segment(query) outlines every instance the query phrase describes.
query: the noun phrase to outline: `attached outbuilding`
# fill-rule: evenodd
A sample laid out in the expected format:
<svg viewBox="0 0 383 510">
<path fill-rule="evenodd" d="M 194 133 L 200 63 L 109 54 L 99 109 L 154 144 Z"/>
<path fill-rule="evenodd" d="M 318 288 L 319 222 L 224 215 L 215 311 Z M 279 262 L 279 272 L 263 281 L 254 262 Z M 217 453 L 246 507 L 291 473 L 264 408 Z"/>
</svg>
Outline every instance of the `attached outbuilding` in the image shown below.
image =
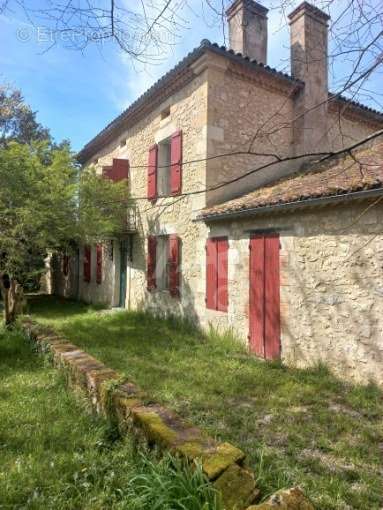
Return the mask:
<svg viewBox="0 0 383 510">
<path fill-rule="evenodd" d="M 302 367 L 310 366 L 323 362 L 340 375 L 365 383 L 372 379 L 383 384 L 383 140 L 381 136 L 375 144 L 327 161 L 274 183 L 222 204 L 204 209 L 199 219 L 205 222 L 209 229 L 208 246 L 215 239 L 225 240 L 228 256 L 218 266 L 218 274 L 228 274 L 227 286 L 224 290 L 227 313 L 221 315 L 221 327 L 229 327 L 249 345 L 249 349 L 257 355 L 266 359 L 281 359 L 287 364 Z"/>
</svg>

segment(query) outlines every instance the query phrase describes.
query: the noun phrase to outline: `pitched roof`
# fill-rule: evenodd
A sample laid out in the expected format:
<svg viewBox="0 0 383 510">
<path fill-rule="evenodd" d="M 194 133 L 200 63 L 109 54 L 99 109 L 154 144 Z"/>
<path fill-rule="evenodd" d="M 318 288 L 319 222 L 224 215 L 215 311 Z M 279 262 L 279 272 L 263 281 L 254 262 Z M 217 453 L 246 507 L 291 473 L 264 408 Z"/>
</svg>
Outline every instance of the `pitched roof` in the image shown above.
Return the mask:
<svg viewBox="0 0 383 510">
<path fill-rule="evenodd" d="M 303 82 L 287 74 L 244 56 L 216 43 L 212 43 L 207 39 L 203 39 L 198 47 L 193 50 L 172 69 L 162 77 L 142 95 L 86 144 L 77 155 L 78 162 L 84 163 L 103 147 L 124 131 L 128 126 L 133 124 L 151 108 L 160 91 L 166 90 L 166 97 L 172 96 L 174 89 L 171 84 L 180 77 L 185 79 L 185 83 L 194 76 L 189 66 L 207 51 L 220 55 L 244 66 L 250 70 L 267 75 L 292 87 L 304 87 Z M 383 121 L 383 113 L 335 94 L 328 95 L 332 101 L 347 103 L 361 112 L 367 114 L 375 120 Z M 160 100 L 164 100 L 163 95 Z M 186 76 L 189 71 L 190 75 Z"/>
<path fill-rule="evenodd" d="M 252 192 L 232 200 L 204 209 L 201 213 L 200 218 L 206 220 L 222 219 L 224 217 L 248 215 L 254 213 L 265 212 L 279 208 L 283 205 L 307 205 L 315 199 L 328 197 L 339 198 L 369 190 L 383 190 L 383 131 L 372 146 L 353 151 L 331 160 L 311 167 L 257 189 Z"/>
<path fill-rule="evenodd" d="M 93 154 L 119 134 L 131 123 L 136 121 L 137 114 L 145 105 L 150 103 L 153 98 L 159 91 L 168 87 L 170 83 L 187 70 L 189 66 L 207 51 L 223 56 L 233 61 L 246 66 L 251 70 L 265 73 L 275 79 L 280 80 L 292 86 L 303 86 L 303 82 L 275 69 L 244 56 L 240 53 L 236 53 L 232 50 L 211 42 L 207 39 L 203 39 L 198 47 L 193 50 L 173 68 L 162 77 L 124 111 L 111 122 L 83 147 L 76 157 L 80 163 L 85 163 Z M 171 93 L 173 89 L 169 89 Z"/>
</svg>

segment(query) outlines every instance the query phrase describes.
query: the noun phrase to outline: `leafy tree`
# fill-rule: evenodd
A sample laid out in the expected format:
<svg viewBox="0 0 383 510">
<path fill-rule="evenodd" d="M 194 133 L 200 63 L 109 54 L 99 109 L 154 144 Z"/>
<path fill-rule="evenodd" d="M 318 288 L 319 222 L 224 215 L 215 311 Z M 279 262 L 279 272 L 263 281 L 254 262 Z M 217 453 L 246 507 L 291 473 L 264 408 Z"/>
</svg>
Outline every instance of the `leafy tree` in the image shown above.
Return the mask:
<svg viewBox="0 0 383 510">
<path fill-rule="evenodd" d="M 0 85 L 0 148 L 10 141 L 15 141 L 29 144 L 35 141 L 51 140 L 49 131 L 36 121 L 36 113 L 31 110 L 30 106 L 26 104 L 20 91 L 7 85 Z"/>
<path fill-rule="evenodd" d="M 83 242 L 91 243 L 113 236 L 121 227 L 124 220 L 128 200 L 126 182 L 115 183 L 99 177 L 92 168 L 81 172 L 67 144 L 54 148 L 47 142 L 33 142 L 29 145 L 11 141 L 0 149 L 0 285 L 5 307 L 5 322 L 11 325 L 22 308 L 23 290 L 31 280 L 38 278 L 44 272 L 44 259 L 49 254 L 69 249 L 72 244 Z"/>
</svg>

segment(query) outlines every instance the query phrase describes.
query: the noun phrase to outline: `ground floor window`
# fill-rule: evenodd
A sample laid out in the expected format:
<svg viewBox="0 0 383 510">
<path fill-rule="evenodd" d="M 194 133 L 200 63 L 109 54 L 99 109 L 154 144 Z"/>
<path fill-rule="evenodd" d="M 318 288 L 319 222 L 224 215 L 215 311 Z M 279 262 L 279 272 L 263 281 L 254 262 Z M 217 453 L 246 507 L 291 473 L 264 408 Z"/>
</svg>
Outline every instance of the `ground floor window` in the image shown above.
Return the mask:
<svg viewBox="0 0 383 510">
<path fill-rule="evenodd" d="M 148 237 L 147 275 L 147 287 L 149 291 L 160 290 L 168 290 L 173 297 L 179 296 L 180 292 L 180 283 L 181 247 L 181 242 L 179 237 L 175 234 L 170 235 L 152 236 Z"/>
</svg>

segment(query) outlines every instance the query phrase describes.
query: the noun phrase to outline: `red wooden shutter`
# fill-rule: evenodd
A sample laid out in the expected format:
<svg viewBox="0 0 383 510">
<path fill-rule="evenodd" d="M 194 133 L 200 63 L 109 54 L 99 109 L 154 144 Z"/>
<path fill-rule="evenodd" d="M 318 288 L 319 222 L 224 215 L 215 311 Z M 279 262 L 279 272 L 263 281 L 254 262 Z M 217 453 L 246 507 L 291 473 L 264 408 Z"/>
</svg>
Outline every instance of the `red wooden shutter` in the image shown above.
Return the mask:
<svg viewBox="0 0 383 510">
<path fill-rule="evenodd" d="M 118 182 L 124 179 L 128 179 L 129 177 L 129 171 L 130 167 L 129 160 L 125 159 L 118 159 L 114 158 L 113 161 L 112 173 L 112 177 L 111 177 L 114 182 Z"/>
<path fill-rule="evenodd" d="M 216 240 L 217 246 L 217 310 L 227 312 L 228 306 L 228 245 L 228 239 L 224 238 L 219 238 Z"/>
<path fill-rule="evenodd" d="M 112 174 L 113 168 L 112 166 L 106 166 L 102 168 L 102 174 L 104 178 L 112 178 Z"/>
<path fill-rule="evenodd" d="M 279 274 L 280 270 L 279 266 L 280 254 L 279 255 L 280 246 L 279 237 L 276 233 L 265 237 L 265 359 L 278 359 L 280 355 L 280 278 Z"/>
<path fill-rule="evenodd" d="M 278 359 L 280 355 L 280 290 L 279 267 L 279 236 L 276 234 L 270 234 L 266 235 L 260 234 L 252 237 L 250 241 L 250 300 L 249 304 L 250 348 L 254 353 L 267 359 Z"/>
<path fill-rule="evenodd" d="M 62 269 L 64 276 L 67 276 L 69 273 L 69 256 L 65 254 L 64 256 L 63 254 L 63 265 Z"/>
<path fill-rule="evenodd" d="M 250 350 L 259 356 L 264 357 L 264 346 L 265 342 L 264 333 L 264 312 L 265 308 L 264 297 L 264 259 L 265 255 L 264 248 L 264 238 L 261 234 L 260 236 L 253 236 L 250 241 L 250 273 L 249 277 L 250 283 L 249 310 L 249 328 Z"/>
<path fill-rule="evenodd" d="M 169 287 L 170 295 L 177 298 L 180 294 L 180 239 L 177 235 L 173 234 L 169 236 Z"/>
<path fill-rule="evenodd" d="M 157 240 L 155 236 L 148 236 L 148 244 L 147 267 L 147 287 L 149 291 L 155 290 L 156 286 L 156 252 Z"/>
<path fill-rule="evenodd" d="M 157 196 L 157 171 L 158 149 L 158 145 L 154 145 L 149 149 L 148 168 L 148 199 L 154 200 Z"/>
<path fill-rule="evenodd" d="M 217 245 L 214 239 L 208 239 L 206 245 L 206 307 L 210 309 L 217 309 Z"/>
<path fill-rule="evenodd" d="M 91 247 L 87 244 L 85 247 L 84 245 L 83 266 L 83 278 L 85 282 L 90 282 L 91 280 Z"/>
<path fill-rule="evenodd" d="M 102 282 L 102 245 L 97 243 L 96 248 L 96 280 L 97 284 L 101 284 Z"/>
<path fill-rule="evenodd" d="M 170 182 L 171 194 L 174 195 L 181 193 L 182 175 L 182 132 L 183 131 L 179 130 L 171 136 L 171 161 Z"/>
</svg>

